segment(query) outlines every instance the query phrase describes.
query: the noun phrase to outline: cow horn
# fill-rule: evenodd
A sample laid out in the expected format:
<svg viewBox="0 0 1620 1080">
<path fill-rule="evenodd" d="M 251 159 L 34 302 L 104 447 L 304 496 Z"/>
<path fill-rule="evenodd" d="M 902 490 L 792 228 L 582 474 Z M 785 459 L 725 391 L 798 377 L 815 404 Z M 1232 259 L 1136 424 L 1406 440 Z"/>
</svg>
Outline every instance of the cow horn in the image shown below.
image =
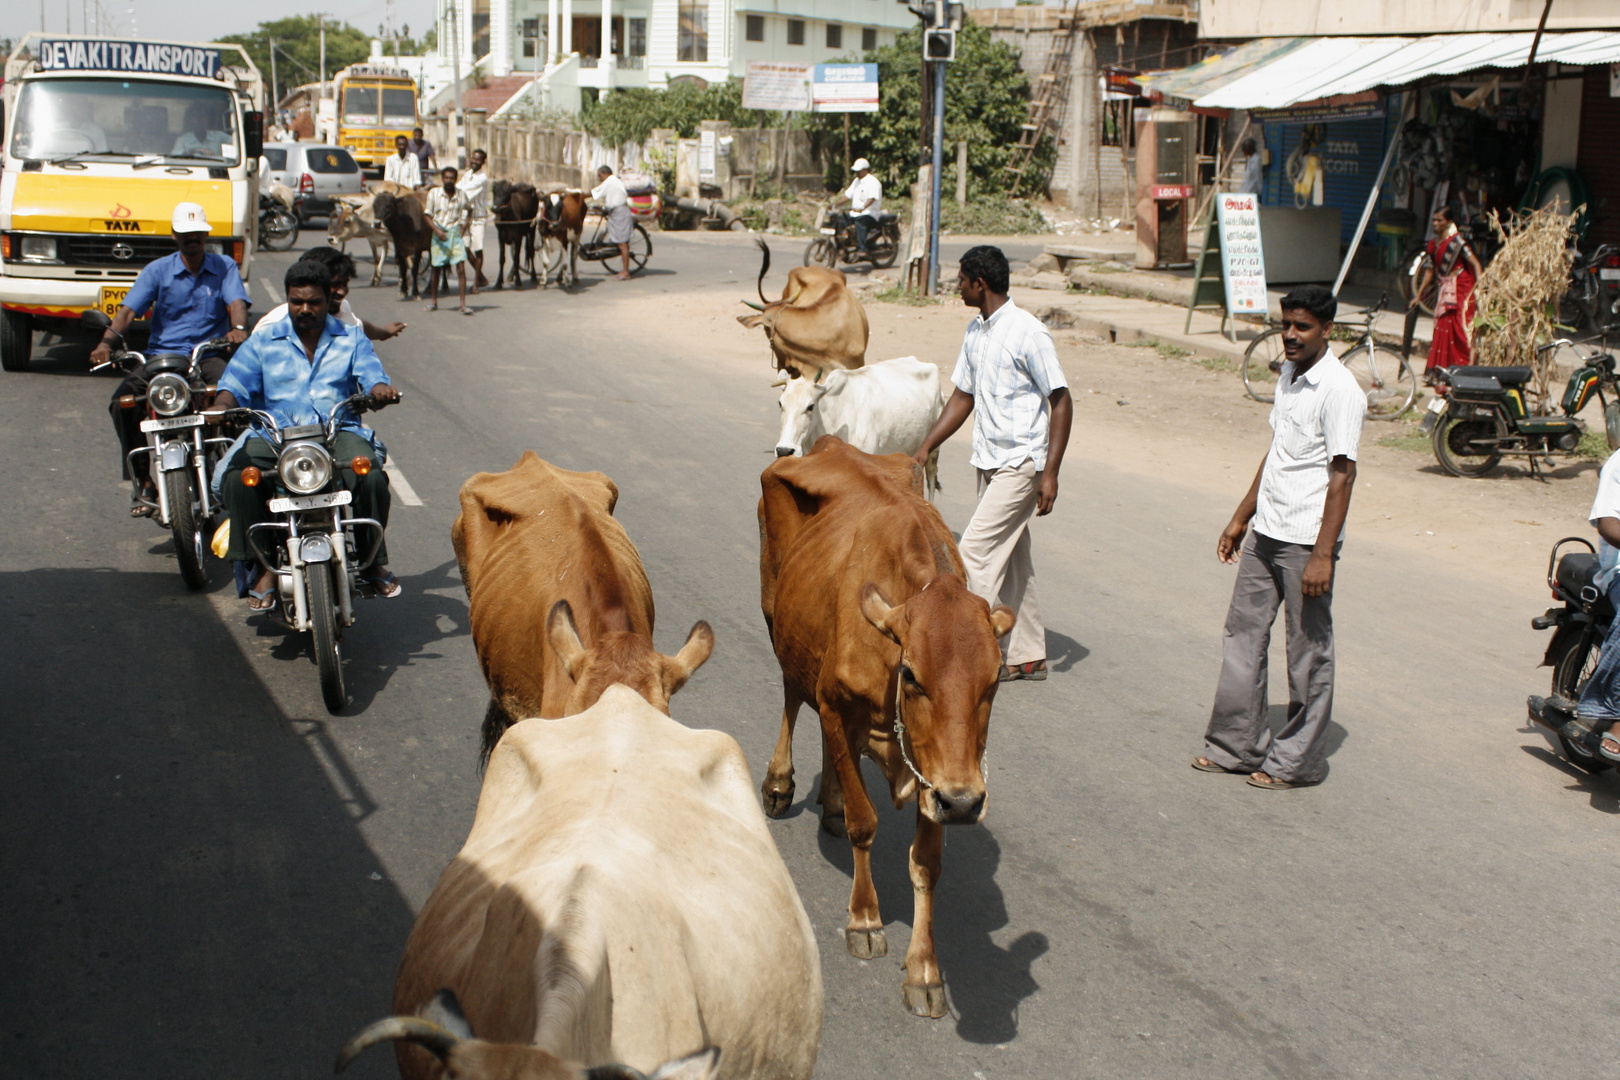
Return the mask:
<svg viewBox="0 0 1620 1080">
<path fill-rule="evenodd" d="M 783 373 L 777 378 L 778 379 L 769 385 L 773 388 L 780 388 L 786 386 L 789 378 L 787 374 Z"/>
<path fill-rule="evenodd" d="M 367 1027 L 347 1043 L 337 1056 L 334 1071 L 340 1074 L 364 1051 L 385 1041 L 404 1040 L 423 1046 L 443 1062 L 461 1040 L 443 1027 L 417 1017 L 395 1016 L 377 1022 Z"/>
<path fill-rule="evenodd" d="M 754 310 L 763 312 L 764 308 L 764 305 L 745 300 L 742 301 L 747 306 Z"/>
</svg>

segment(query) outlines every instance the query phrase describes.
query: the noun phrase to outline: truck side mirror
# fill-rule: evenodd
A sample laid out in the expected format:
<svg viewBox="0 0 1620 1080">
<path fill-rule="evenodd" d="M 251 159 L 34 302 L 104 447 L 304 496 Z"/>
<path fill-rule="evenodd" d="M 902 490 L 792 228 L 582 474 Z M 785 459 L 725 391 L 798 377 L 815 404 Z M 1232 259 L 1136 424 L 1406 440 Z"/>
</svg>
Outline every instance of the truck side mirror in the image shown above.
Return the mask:
<svg viewBox="0 0 1620 1080">
<path fill-rule="evenodd" d="M 264 114 L 260 111 L 251 111 L 243 114 L 244 137 L 247 158 L 256 159 L 262 155 L 264 146 Z"/>
</svg>

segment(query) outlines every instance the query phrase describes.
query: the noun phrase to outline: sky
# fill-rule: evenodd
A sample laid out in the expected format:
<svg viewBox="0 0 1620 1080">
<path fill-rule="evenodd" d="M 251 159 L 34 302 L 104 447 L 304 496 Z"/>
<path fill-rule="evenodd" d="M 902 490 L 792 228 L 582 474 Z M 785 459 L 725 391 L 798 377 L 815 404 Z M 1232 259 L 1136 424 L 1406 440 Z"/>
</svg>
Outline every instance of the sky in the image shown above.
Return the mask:
<svg viewBox="0 0 1620 1080">
<path fill-rule="evenodd" d="M 227 0 L 0 0 L 0 36 L 14 40 L 31 31 L 63 32 L 70 18 L 73 33 L 84 33 L 87 17 L 91 31 L 121 38 L 137 37 L 148 40 L 207 41 L 225 34 L 251 32 L 259 22 L 320 11 L 374 36 L 385 17 L 387 0 L 326 0 L 316 7 L 318 0 L 261 0 L 249 5 Z M 395 18 L 418 38 L 434 23 L 435 0 L 394 0 Z"/>
</svg>

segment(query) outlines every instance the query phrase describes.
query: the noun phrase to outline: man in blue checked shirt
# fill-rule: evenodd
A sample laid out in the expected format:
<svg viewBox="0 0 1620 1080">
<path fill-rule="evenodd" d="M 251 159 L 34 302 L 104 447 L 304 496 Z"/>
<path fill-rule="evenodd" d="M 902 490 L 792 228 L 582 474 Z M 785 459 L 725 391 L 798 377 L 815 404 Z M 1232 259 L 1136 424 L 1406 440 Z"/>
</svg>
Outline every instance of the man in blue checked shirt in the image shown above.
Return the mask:
<svg viewBox="0 0 1620 1080">
<path fill-rule="evenodd" d="M 220 382 L 214 408 L 246 407 L 270 413 L 280 427 L 324 423 L 340 403 L 357 392 L 367 392 L 379 408 L 399 399 L 362 328 L 348 326 L 329 314 L 331 278 L 323 264 L 301 260 L 287 271 L 284 282 L 290 319 L 277 322 L 266 332 L 253 335 L 235 355 Z M 226 466 L 222 495 L 231 523 L 228 559 L 245 562 L 252 557 L 245 538 L 251 525 L 271 519 L 265 502 L 271 493 L 264 487 L 249 487 L 241 481 L 242 470 L 250 465 L 265 471 L 274 469 L 278 457 L 268 441 L 255 435 L 249 438 Z M 374 518 L 386 527 L 390 505 L 388 482 L 372 432 L 347 413 L 332 448 L 335 461 L 346 462 L 361 455 L 372 458 L 373 468 L 363 477 L 346 468 L 338 471 L 339 482 L 354 494 L 355 516 Z M 388 569 L 385 545 L 366 576 L 382 597 L 398 596 L 402 588 Z M 257 612 L 274 607 L 274 576 L 268 568 L 264 568 L 249 591 L 249 608 Z M 355 537 L 363 551 L 370 545 L 369 528 L 359 528 Z"/>
</svg>

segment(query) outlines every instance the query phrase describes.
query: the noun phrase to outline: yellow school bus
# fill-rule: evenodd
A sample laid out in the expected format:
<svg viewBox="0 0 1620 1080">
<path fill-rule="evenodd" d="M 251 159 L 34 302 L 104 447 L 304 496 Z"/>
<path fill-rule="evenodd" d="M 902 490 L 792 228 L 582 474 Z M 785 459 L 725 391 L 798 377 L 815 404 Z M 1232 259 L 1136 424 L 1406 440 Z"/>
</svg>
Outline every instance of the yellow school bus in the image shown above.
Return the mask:
<svg viewBox="0 0 1620 1080">
<path fill-rule="evenodd" d="M 394 141 L 400 135 L 410 137 L 418 122 L 416 83 L 405 71 L 390 66 L 374 64 L 355 64 L 341 70 L 335 77 L 332 97 L 322 104 L 329 116 L 326 141 L 344 147 L 363 167 L 381 171 L 388 156 L 395 152 Z"/>
<path fill-rule="evenodd" d="M 211 224 L 210 250 L 233 257 L 246 281 L 257 233 L 258 160 L 263 140 L 262 86 L 257 69 L 240 46 L 29 33 L 7 59 L 4 89 L 4 152 L 0 170 L 0 366 L 13 372 L 28 367 L 34 333 L 95 307 L 113 315 L 145 265 L 176 250 L 171 234 L 172 209 L 180 202 L 201 203 Z"/>
</svg>

